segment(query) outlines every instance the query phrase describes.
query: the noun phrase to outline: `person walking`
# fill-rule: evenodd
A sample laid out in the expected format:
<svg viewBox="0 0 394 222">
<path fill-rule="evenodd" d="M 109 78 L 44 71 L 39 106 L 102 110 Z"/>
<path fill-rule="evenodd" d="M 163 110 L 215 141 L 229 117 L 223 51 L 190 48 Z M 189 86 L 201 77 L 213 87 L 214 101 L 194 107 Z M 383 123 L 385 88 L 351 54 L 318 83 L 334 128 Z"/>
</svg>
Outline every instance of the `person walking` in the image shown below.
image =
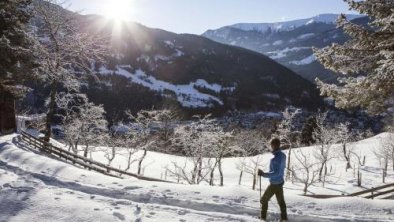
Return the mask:
<svg viewBox="0 0 394 222">
<path fill-rule="evenodd" d="M 269 179 L 270 184 L 265 191 L 260 201 L 261 203 L 261 212 L 260 216 L 261 220 L 266 221 L 268 207 L 268 203 L 272 196 L 275 195 L 277 200 L 280 207 L 281 215 L 281 222 L 287 221 L 287 212 L 283 189 L 284 181 L 284 173 L 286 165 L 286 155 L 281 151 L 280 146 L 280 140 L 277 138 L 273 138 L 270 143 L 271 147 L 271 151 L 274 156 L 270 161 L 269 172 L 265 172 L 259 168 L 258 175 Z"/>
</svg>

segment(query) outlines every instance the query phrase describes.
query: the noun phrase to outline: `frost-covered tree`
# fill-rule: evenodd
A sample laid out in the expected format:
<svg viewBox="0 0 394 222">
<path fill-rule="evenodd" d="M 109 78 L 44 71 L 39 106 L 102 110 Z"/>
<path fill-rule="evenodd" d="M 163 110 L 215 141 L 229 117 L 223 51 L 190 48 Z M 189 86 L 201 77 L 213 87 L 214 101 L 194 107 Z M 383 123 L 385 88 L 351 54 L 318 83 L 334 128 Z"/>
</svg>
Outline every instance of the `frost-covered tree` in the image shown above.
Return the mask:
<svg viewBox="0 0 394 222">
<path fill-rule="evenodd" d="M 64 2 L 56 0 L 41 0 L 33 2 L 34 10 L 36 17 L 32 20 L 32 25 L 35 29 L 34 36 L 36 40 L 40 43 L 41 51 L 39 55 L 40 65 L 40 77 L 42 81 L 50 85 L 50 91 L 46 127 L 45 140 L 49 141 L 51 134 L 51 126 L 56 104 L 56 95 L 60 86 L 74 90 L 79 88 L 80 80 L 83 75 L 92 73 L 91 68 L 93 62 L 100 61 L 106 55 L 107 51 L 105 45 L 107 44 L 99 34 L 89 33 L 83 27 L 82 17 L 76 13 L 68 11 L 63 8 Z"/>
<path fill-rule="evenodd" d="M 126 158 L 127 164 L 125 169 L 123 170 L 128 171 L 131 167 L 131 165 L 139 160 L 138 158 L 134 158 L 134 155 L 139 151 L 139 147 L 141 147 L 140 142 L 141 144 L 141 139 L 138 137 L 139 135 L 137 131 L 135 131 L 135 129 L 127 127 L 128 128 L 127 130 L 121 138 L 123 139 L 123 143 L 122 150 L 121 154 Z"/>
<path fill-rule="evenodd" d="M 98 106 L 88 101 L 85 95 L 81 94 L 60 94 L 57 99 L 57 104 L 64 110 L 63 125 L 65 135 L 65 139 L 74 153 L 78 153 L 78 149 L 79 145 L 84 146 L 83 151 L 84 158 L 86 157 L 91 150 L 93 144 L 95 146 L 101 144 L 102 144 L 106 137 L 105 136 L 107 132 L 107 122 L 105 118 L 105 112 L 102 106 Z"/>
<path fill-rule="evenodd" d="M 74 123 L 75 119 L 81 111 L 84 104 L 88 103 L 88 99 L 85 94 L 75 93 L 71 93 L 63 92 L 56 95 L 56 101 L 58 108 L 62 114 L 61 117 L 65 138 L 64 138 L 70 150 L 77 154 L 78 152 L 78 147 L 80 140 L 80 135 L 79 133 L 80 129 Z"/>
<path fill-rule="evenodd" d="M 106 145 L 105 146 L 101 148 L 104 154 L 104 156 L 107 160 L 108 167 L 112 165 L 111 164 L 119 152 L 125 144 L 125 140 L 124 136 L 113 130 L 110 130 L 108 134 L 103 136 L 102 140 L 106 141 L 102 143 Z"/>
<path fill-rule="evenodd" d="M 353 150 L 349 149 L 348 144 L 351 140 L 352 139 L 352 135 L 349 128 L 350 123 L 346 122 L 345 123 L 341 123 L 336 127 L 337 131 L 338 141 L 341 143 L 342 149 L 343 158 L 347 161 L 346 170 L 351 168 L 351 157 L 352 151 Z"/>
<path fill-rule="evenodd" d="M 152 145 L 154 141 L 152 138 L 152 133 L 151 133 L 153 125 L 157 120 L 157 116 L 158 112 L 154 111 L 141 110 L 137 114 L 133 115 L 130 111 L 126 111 L 126 114 L 131 121 L 132 126 L 128 133 L 130 139 L 134 140 L 134 144 L 138 145 L 137 148 L 143 152 L 139 159 L 138 164 L 138 168 L 137 172 L 139 176 L 142 172 L 142 164 L 148 152 L 148 150 L 152 149 Z"/>
<path fill-rule="evenodd" d="M 374 153 L 377 159 L 378 159 L 383 170 L 383 182 L 384 182 L 387 175 L 388 168 L 390 163 L 391 163 L 393 167 L 393 172 L 394 170 L 394 135 L 392 134 L 388 134 L 387 137 L 382 139 L 380 146 L 377 147 L 374 151 Z"/>
<path fill-rule="evenodd" d="M 2 0 L 0 3 L 0 93 L 4 95 L 6 93 L 15 97 L 22 96 L 27 89 L 23 86 L 23 82 L 36 76 L 37 66 L 35 55 L 37 54 L 36 44 L 33 38 L 29 35 L 27 30 L 30 19 L 32 15 L 31 4 L 32 0 Z"/>
<path fill-rule="evenodd" d="M 317 79 L 317 83 L 320 88 L 323 95 L 334 98 L 337 106 L 341 108 L 361 107 L 367 110 L 371 113 L 379 113 L 386 110 L 388 107 L 393 106 L 394 82 L 394 50 L 393 46 L 394 42 L 394 2 L 391 0 L 364 0 L 362 1 L 344 0 L 349 4 L 350 8 L 364 14 L 368 15 L 371 20 L 368 28 L 348 21 L 343 14 L 338 19 L 337 26 L 343 29 L 346 34 L 350 36 L 350 40 L 341 45 L 336 43 L 328 47 L 321 49 L 315 49 L 315 54 L 319 61 L 327 68 L 346 75 L 339 79 L 340 84 L 327 84 Z"/>
<path fill-rule="evenodd" d="M 179 116 L 178 113 L 173 110 L 169 109 L 163 109 L 161 110 L 157 110 L 156 119 L 158 123 L 160 132 L 160 139 L 161 139 L 166 143 L 171 140 L 171 135 L 172 135 L 175 122 L 177 121 Z"/>
<path fill-rule="evenodd" d="M 168 172 L 173 176 L 180 178 L 190 184 L 198 184 L 205 180 L 212 170 L 212 166 L 213 162 L 210 156 L 211 149 L 218 143 L 216 135 L 214 135 L 216 127 L 209 115 L 204 116 L 196 116 L 197 119 L 189 124 L 177 126 L 175 129 L 173 139 L 173 144 L 180 147 L 187 158 L 183 164 L 175 162 L 173 162 L 173 166 L 168 168 Z"/>
<path fill-rule="evenodd" d="M 300 140 L 299 138 L 300 132 L 298 132 L 295 128 L 295 120 L 296 116 L 302 111 L 300 109 L 286 108 L 284 112 L 282 112 L 283 118 L 281 122 L 279 124 L 277 129 L 276 136 L 280 138 L 281 141 L 284 146 L 288 147 L 287 163 L 287 167 L 286 180 L 289 176 L 291 163 L 291 158 L 292 148 L 298 145 Z"/>
<path fill-rule="evenodd" d="M 218 126 L 216 126 L 213 130 L 208 136 L 212 138 L 212 142 L 214 143 L 210 150 L 209 157 L 214 159 L 214 163 L 210 174 L 210 179 L 209 181 L 210 185 L 214 185 L 214 172 L 216 168 L 218 169 L 220 178 L 220 186 L 224 186 L 224 181 L 223 168 L 222 166 L 223 162 L 223 158 L 227 156 L 233 155 L 240 149 L 236 146 L 234 146 L 230 145 L 230 140 L 232 137 L 232 132 L 226 132 L 222 127 Z"/>
<path fill-rule="evenodd" d="M 241 184 L 243 173 L 247 173 L 253 177 L 252 184 L 252 189 L 254 190 L 256 186 L 257 180 L 257 170 L 263 166 L 262 159 L 262 153 L 268 150 L 267 143 L 268 145 L 268 139 L 262 135 L 260 131 L 256 130 L 243 130 L 235 135 L 235 144 L 239 147 L 241 151 L 239 161 L 237 167 L 240 171 L 239 184 Z"/>
<path fill-rule="evenodd" d="M 326 173 L 325 169 L 329 161 L 334 158 L 333 151 L 333 146 L 338 140 L 337 133 L 336 129 L 329 126 L 327 126 L 326 120 L 327 116 L 327 112 L 323 113 L 319 112 L 316 116 L 316 127 L 313 133 L 313 137 L 316 142 L 317 143 L 313 153 L 314 157 L 318 160 L 320 164 L 319 175 L 319 180 L 325 179 Z M 324 171 L 324 176 L 323 174 Z"/>
</svg>

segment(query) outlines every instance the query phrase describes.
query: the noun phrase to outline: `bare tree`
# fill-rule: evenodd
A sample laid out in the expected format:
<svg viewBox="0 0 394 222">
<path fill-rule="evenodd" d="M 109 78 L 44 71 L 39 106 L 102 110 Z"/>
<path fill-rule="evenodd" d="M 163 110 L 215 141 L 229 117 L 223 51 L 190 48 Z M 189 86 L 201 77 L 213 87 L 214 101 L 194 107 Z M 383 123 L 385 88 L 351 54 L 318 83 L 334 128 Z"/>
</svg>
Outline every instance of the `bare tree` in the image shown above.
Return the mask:
<svg viewBox="0 0 394 222">
<path fill-rule="evenodd" d="M 76 13 L 68 11 L 63 8 L 64 2 L 56 0 L 42 0 L 33 2 L 34 10 L 37 17 L 33 20 L 33 24 L 36 28 L 34 36 L 39 43 L 40 51 L 39 60 L 41 61 L 40 72 L 43 81 L 50 84 L 50 92 L 46 122 L 46 129 L 45 140 L 48 141 L 51 135 L 51 126 L 56 104 L 56 96 L 59 86 L 64 86 L 67 88 L 79 89 L 79 81 L 75 81 L 83 74 L 87 74 L 92 73 L 91 68 L 92 61 L 101 61 L 101 58 L 107 54 L 106 41 L 97 34 L 85 32 L 81 24 L 81 17 Z"/>
<path fill-rule="evenodd" d="M 139 135 L 136 133 L 128 133 L 123 137 L 123 145 L 122 147 L 124 151 L 124 152 L 121 153 L 126 157 L 127 163 L 127 167 L 126 165 L 125 171 L 128 171 L 133 163 L 139 161 L 139 159 L 138 158 L 134 158 L 134 154 L 138 152 L 139 150 L 138 148 L 140 147 L 139 142 L 140 144 L 140 139 L 136 137 Z"/>
<path fill-rule="evenodd" d="M 303 191 L 304 195 L 308 193 L 308 188 L 312 185 L 316 184 L 319 180 L 318 174 L 319 175 L 320 170 L 318 166 L 318 163 L 315 162 L 313 157 L 309 154 L 305 154 L 301 149 L 299 149 L 295 151 L 294 156 L 296 161 L 292 164 L 291 168 L 292 174 L 295 180 L 298 182 L 302 183 L 304 186 Z"/>
</svg>

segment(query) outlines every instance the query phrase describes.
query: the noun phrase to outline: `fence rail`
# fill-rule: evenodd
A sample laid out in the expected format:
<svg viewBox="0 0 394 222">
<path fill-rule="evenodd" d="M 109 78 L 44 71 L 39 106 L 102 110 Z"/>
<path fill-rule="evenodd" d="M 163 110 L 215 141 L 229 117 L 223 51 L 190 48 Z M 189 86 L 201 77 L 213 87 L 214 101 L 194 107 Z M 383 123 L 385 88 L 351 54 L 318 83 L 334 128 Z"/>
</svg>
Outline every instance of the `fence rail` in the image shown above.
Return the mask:
<svg viewBox="0 0 394 222">
<path fill-rule="evenodd" d="M 107 175 L 120 178 L 125 175 L 148 181 L 164 182 L 169 183 L 173 183 L 173 182 L 139 175 L 115 168 L 107 165 L 87 158 L 74 153 L 55 146 L 42 140 L 35 137 L 23 131 L 21 133 L 23 140 L 32 146 L 40 151 L 50 154 L 66 161 L 68 161 L 75 165 L 78 165 L 91 170 Z"/>
<path fill-rule="evenodd" d="M 392 184 L 388 184 L 377 187 L 375 187 L 361 191 L 353 193 L 346 195 L 306 195 L 304 196 L 320 199 L 325 199 L 339 197 L 352 197 L 356 196 L 363 197 L 369 199 L 373 199 L 377 197 L 392 193 L 394 194 L 394 183 L 390 183 Z M 391 189 L 388 188 L 393 188 Z"/>
</svg>

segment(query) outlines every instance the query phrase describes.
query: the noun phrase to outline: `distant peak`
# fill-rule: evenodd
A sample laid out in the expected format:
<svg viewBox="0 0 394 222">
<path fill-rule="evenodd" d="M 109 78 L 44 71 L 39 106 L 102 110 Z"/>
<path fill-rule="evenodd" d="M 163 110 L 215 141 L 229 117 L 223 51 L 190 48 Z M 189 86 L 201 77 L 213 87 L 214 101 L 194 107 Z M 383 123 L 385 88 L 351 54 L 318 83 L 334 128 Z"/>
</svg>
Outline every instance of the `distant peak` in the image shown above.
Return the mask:
<svg viewBox="0 0 394 222">
<path fill-rule="evenodd" d="M 251 30 L 257 31 L 264 32 L 270 29 L 273 30 L 280 31 L 287 30 L 291 30 L 301 26 L 308 25 L 314 23 L 326 23 L 328 24 L 335 23 L 339 15 L 340 14 L 334 14 L 326 13 L 324 14 L 320 14 L 313 17 L 280 22 L 264 23 L 239 23 L 232 25 L 226 27 L 230 27 L 239 29 L 247 31 L 253 31 Z M 350 20 L 364 16 L 362 15 L 350 14 L 346 14 L 346 17 Z"/>
</svg>

